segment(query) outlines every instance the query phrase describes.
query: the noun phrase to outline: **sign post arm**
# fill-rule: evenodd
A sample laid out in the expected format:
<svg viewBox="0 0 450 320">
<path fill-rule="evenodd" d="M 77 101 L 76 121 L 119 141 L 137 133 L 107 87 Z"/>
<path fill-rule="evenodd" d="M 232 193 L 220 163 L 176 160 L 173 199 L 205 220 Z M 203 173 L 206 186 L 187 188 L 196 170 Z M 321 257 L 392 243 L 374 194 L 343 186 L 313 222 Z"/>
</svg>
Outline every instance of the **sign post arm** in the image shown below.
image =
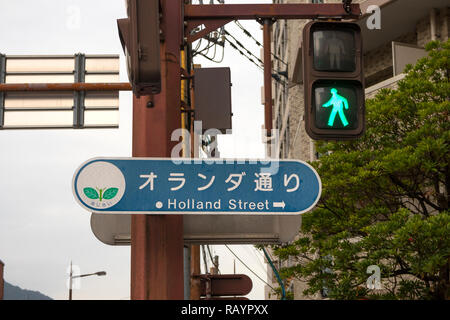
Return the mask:
<svg viewBox="0 0 450 320">
<path fill-rule="evenodd" d="M 323 17 L 340 17 L 354 19 L 358 19 L 361 13 L 359 4 L 351 4 L 349 12 L 346 11 L 342 3 L 313 4 L 311 3 L 294 3 L 292 4 L 232 4 L 210 5 L 191 5 L 189 4 L 184 6 L 184 15 L 186 20 L 211 20 L 220 19 L 243 20 L 250 20 L 270 18 L 283 19 L 311 19 Z"/>
</svg>

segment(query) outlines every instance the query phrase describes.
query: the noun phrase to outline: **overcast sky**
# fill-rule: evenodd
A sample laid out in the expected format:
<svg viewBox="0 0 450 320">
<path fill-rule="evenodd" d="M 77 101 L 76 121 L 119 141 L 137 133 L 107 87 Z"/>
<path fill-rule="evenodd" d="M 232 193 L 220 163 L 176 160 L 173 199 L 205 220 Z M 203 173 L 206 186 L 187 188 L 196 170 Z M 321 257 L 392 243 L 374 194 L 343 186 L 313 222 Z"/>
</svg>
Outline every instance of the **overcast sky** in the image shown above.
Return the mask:
<svg viewBox="0 0 450 320">
<path fill-rule="evenodd" d="M 80 268 L 81 273 L 88 273 L 104 270 L 108 272 L 106 277 L 93 277 L 82 279 L 81 289 L 74 291 L 74 299 L 130 299 L 130 248 L 108 246 L 98 241 L 90 230 L 90 213 L 82 209 L 74 200 L 71 187 L 73 173 L 81 163 L 92 157 L 131 157 L 131 92 L 120 92 L 120 128 L 97 130 L 0 130 L 0 259 L 5 262 L 5 280 L 26 289 L 37 290 L 55 299 L 67 299 L 68 291 L 66 284 L 68 267 L 71 260 Z M 115 20 L 126 16 L 124 0 L 0 0 L 0 52 L 7 55 L 74 54 L 79 52 L 89 54 L 121 54 L 121 81 L 127 81 L 126 71 Z M 264 158 L 264 147 L 261 141 L 261 127 L 263 123 L 263 108 L 261 101 L 262 72 L 228 45 L 223 63 L 213 64 L 204 59 L 194 60 L 204 66 L 231 66 L 233 114 L 233 135 L 219 139 L 219 148 L 223 157 Z M 266 276 L 262 256 L 250 246 L 231 246 L 234 251 L 265 280 Z M 213 246 L 214 253 L 220 255 L 221 273 L 232 273 L 234 256 L 222 246 Z M 255 299 L 264 299 L 263 284 L 236 260 L 236 272 L 248 274 L 253 280 L 254 289 L 248 297 Z M 230 23 L 226 29 L 247 45 L 250 50 L 259 56 L 260 49 L 241 32 L 234 24 Z M 241 22 L 256 38 L 261 40 L 262 32 L 256 22 Z M 271 3 L 271 1 L 227 1 L 227 3 Z"/>
</svg>

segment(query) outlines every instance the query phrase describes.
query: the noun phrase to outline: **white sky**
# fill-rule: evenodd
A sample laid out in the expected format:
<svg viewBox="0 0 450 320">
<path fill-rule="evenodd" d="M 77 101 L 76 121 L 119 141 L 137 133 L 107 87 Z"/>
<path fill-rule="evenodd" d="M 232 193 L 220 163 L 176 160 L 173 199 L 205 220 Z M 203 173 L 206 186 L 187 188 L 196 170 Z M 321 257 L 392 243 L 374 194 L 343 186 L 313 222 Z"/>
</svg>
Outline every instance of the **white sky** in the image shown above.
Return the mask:
<svg viewBox="0 0 450 320">
<path fill-rule="evenodd" d="M 129 299 L 130 271 L 130 248 L 108 246 L 98 241 L 90 230 L 90 213 L 83 210 L 74 200 L 71 187 L 73 173 L 81 163 L 92 157 L 131 156 L 131 93 L 123 91 L 120 95 L 120 129 L 86 130 L 0 130 L 0 259 L 5 262 L 5 280 L 26 289 L 37 290 L 55 299 L 67 299 L 67 269 L 71 260 L 85 273 L 107 270 L 107 277 L 92 277 L 81 279 L 81 289 L 74 291 L 74 299 Z M 121 81 L 128 81 L 121 47 L 117 32 L 116 19 L 126 17 L 124 0 L 0 0 L 0 52 L 7 55 L 26 54 L 74 54 L 79 52 L 89 54 L 121 54 Z M 264 158 L 264 147 L 261 141 L 261 127 L 263 123 L 263 108 L 261 101 L 262 72 L 228 45 L 226 49 L 224 62 L 220 65 L 211 63 L 204 59 L 194 60 L 204 66 L 231 66 L 233 110 L 233 135 L 219 139 L 219 148 L 223 157 Z M 267 279 L 266 270 L 261 254 L 249 246 L 230 246 L 263 279 Z M 221 274 L 233 272 L 233 255 L 223 246 L 213 246 L 214 253 L 220 256 Z M 236 260 L 236 272 L 248 274 L 253 280 L 253 289 L 249 299 L 264 299 L 263 283 L 251 274 L 240 262 Z M 260 49 L 231 22 L 226 29 L 249 47 L 259 57 Z M 262 32 L 256 22 L 242 21 L 243 25 L 257 38 L 261 40 Z M 227 1 L 227 3 L 271 3 L 271 1 Z"/>
</svg>

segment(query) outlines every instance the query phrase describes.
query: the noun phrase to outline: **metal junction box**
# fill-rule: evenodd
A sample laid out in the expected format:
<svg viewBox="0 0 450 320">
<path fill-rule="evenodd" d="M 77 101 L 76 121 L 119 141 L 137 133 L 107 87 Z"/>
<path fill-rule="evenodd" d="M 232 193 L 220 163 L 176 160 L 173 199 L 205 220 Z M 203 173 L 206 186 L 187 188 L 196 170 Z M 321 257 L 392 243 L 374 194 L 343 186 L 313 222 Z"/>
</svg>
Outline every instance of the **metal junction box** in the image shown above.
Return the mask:
<svg viewBox="0 0 450 320">
<path fill-rule="evenodd" d="M 207 129 L 217 129 L 225 135 L 227 129 L 232 129 L 231 90 L 231 81 L 230 68 L 197 68 L 194 73 L 194 97 L 195 121 L 202 121 L 203 134 Z"/>
</svg>

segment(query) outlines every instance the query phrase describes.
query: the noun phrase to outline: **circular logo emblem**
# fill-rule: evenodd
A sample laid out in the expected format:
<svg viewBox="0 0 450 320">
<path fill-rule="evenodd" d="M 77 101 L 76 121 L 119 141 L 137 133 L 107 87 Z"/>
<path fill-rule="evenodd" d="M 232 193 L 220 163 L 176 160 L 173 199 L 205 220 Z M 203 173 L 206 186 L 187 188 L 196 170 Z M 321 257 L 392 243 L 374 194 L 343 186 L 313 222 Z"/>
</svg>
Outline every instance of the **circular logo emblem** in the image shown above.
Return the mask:
<svg viewBox="0 0 450 320">
<path fill-rule="evenodd" d="M 76 190 L 81 201 L 86 205 L 95 209 L 106 209 L 111 207 L 118 203 L 124 195 L 125 189 L 125 178 L 121 171 L 114 165 L 108 162 L 102 161 L 98 161 L 91 163 L 82 169 L 77 178 Z"/>
</svg>

